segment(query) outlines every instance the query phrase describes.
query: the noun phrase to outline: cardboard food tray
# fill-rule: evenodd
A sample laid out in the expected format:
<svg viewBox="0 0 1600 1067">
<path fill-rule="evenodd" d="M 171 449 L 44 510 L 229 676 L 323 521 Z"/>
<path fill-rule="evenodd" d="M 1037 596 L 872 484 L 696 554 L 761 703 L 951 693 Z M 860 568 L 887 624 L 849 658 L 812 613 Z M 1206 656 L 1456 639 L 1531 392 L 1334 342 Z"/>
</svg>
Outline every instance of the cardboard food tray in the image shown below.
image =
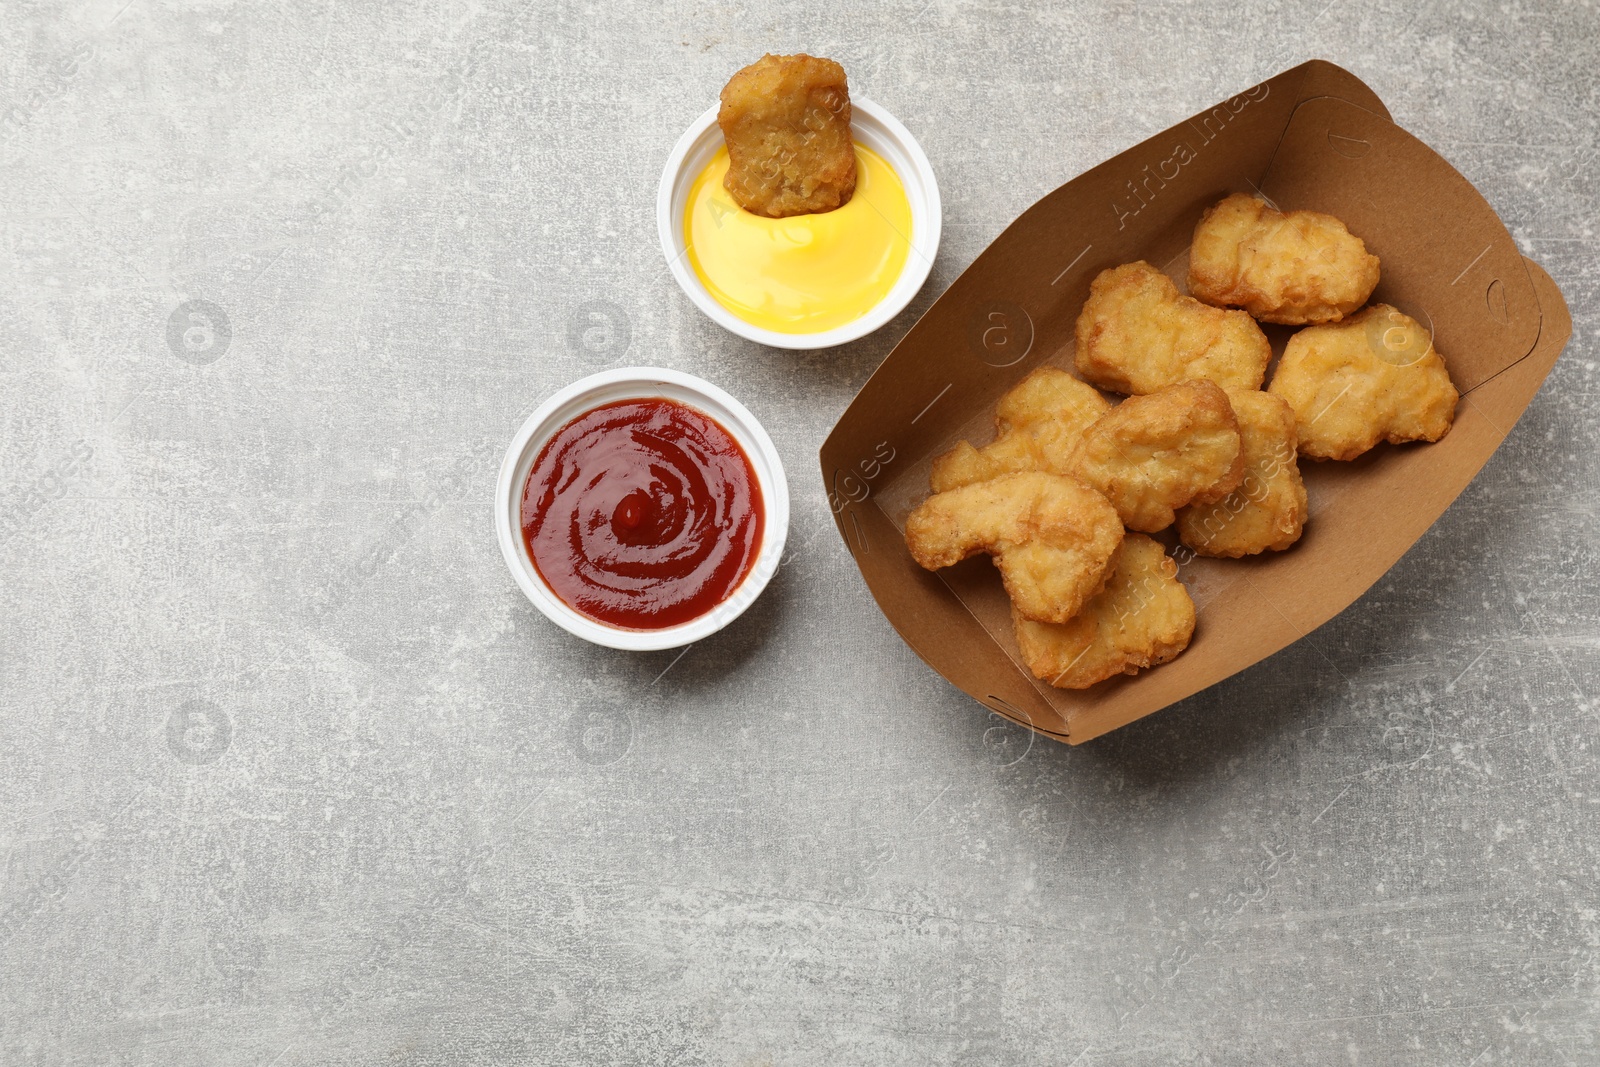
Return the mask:
<svg viewBox="0 0 1600 1067">
<path fill-rule="evenodd" d="M 1542 269 L 1524 257 L 1484 198 L 1440 156 L 1395 124 L 1374 93 L 1350 72 L 1313 60 L 1206 110 L 1077 177 L 1040 200 L 1004 231 L 927 311 L 866 383 L 820 449 L 822 472 L 836 521 L 876 602 L 905 641 L 936 671 L 992 710 L 1053 738 L 1078 744 L 1183 699 L 1261 660 L 1314 630 L 1353 602 L 1415 543 L 1480 469 L 1528 405 L 1571 334 L 1563 296 Z M 1093 278 L 1105 268 L 1144 258 L 1183 282 L 1191 233 L 1204 208 L 1233 192 L 1260 192 L 1285 210 L 1308 207 L 1337 215 L 1382 259 L 1382 280 L 1372 299 L 1393 304 L 1429 328 L 1462 396 L 1453 430 L 1436 445 L 1379 446 L 1356 462 L 1300 463 L 1311 504 L 1305 535 L 1293 549 L 1234 561 L 1179 556 L 1180 575 L 1198 606 L 1197 630 L 1187 651 L 1169 664 L 1080 691 L 1058 690 L 1034 679 L 1018 660 L 1007 598 L 987 556 L 932 574 L 915 565 L 902 539 L 907 513 L 927 495 L 931 460 L 963 437 L 980 446 L 993 438 L 993 408 L 1000 395 L 1041 364 L 1072 368 L 1075 322 Z M 1278 354 L 1291 329 L 1265 326 Z"/>
</svg>

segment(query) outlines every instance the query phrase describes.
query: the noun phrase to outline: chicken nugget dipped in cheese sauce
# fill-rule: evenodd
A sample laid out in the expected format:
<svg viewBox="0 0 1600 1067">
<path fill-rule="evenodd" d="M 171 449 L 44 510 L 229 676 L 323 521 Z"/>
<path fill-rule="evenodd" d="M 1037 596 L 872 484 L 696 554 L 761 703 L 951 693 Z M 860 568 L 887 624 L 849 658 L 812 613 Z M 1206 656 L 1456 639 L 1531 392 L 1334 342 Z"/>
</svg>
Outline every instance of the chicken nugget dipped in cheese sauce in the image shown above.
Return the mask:
<svg viewBox="0 0 1600 1067">
<path fill-rule="evenodd" d="M 730 164 L 723 185 L 740 206 L 754 214 L 774 218 L 831 211 L 849 202 L 856 187 L 856 159 L 851 132 L 851 108 L 845 69 L 835 61 L 803 54 L 784 56 L 768 54 L 734 74 L 722 91 L 718 122 L 729 150 Z"/>
<path fill-rule="evenodd" d="M 717 118 L 724 144 L 691 182 L 682 220 L 687 265 L 713 300 L 738 318 L 758 328 L 784 334 L 822 334 L 856 322 L 893 296 L 905 270 L 919 228 L 907 190 L 891 162 L 851 136 L 852 109 L 844 71 L 837 62 L 807 55 L 767 56 L 736 73 L 722 92 Z"/>
</svg>

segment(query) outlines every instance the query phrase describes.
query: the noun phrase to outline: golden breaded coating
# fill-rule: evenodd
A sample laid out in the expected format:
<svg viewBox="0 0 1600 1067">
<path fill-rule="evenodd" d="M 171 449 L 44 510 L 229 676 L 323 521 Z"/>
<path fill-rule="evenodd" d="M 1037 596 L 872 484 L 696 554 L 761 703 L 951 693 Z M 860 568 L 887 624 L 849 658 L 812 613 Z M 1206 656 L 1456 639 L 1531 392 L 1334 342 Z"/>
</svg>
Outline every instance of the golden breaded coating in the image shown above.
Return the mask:
<svg viewBox="0 0 1600 1067">
<path fill-rule="evenodd" d="M 856 186 L 856 161 L 851 129 L 852 114 L 845 71 L 836 61 L 807 55 L 779 56 L 769 54 L 734 74 L 722 91 L 718 120 L 731 160 L 723 185 L 736 202 L 748 212 L 771 218 L 830 211 L 849 202 Z"/>
<path fill-rule="evenodd" d="M 989 445 L 979 450 L 965 439 L 934 459 L 930 476 L 930 488 L 936 493 L 991 479 L 1002 474 L 1033 470 L 1051 471 L 1051 465 L 1035 445 L 1032 436 L 1024 433 L 1003 434 Z"/>
<path fill-rule="evenodd" d="M 1239 485 L 1244 473 L 1240 433 L 1227 393 L 1206 379 L 1166 387 L 1151 394 L 1129 398 L 1096 421 L 1084 434 L 1071 461 L 1071 471 L 1089 486 L 1104 494 L 1129 529 L 1148 533 L 1163 529 L 1173 523 L 1176 508 L 1192 503 L 1212 503 L 1225 497 Z"/>
<path fill-rule="evenodd" d="M 1034 676 L 1058 688 L 1081 689 L 1120 674 L 1135 675 L 1139 669 L 1162 664 L 1176 657 L 1189 645 L 1196 623 L 1195 607 L 1183 584 L 1176 579 L 1177 567 L 1158 542 L 1138 533 L 1128 535 L 1118 553 L 1105 588 L 1085 605 L 1078 615 L 1063 624 L 1040 623 L 1013 612 L 1014 628 L 1022 659 Z"/>
<path fill-rule="evenodd" d="M 932 462 L 931 487 L 937 493 L 1016 471 L 1037 470 L 1065 474 L 1073 450 L 1083 431 L 1112 406 L 1096 389 L 1064 371 L 1049 366 L 1036 369 L 999 400 L 996 413 L 996 441 L 979 450 L 964 440 Z"/>
<path fill-rule="evenodd" d="M 1340 323 L 1307 328 L 1291 336 L 1268 391 L 1286 401 L 1296 414 L 1299 453 L 1318 459 L 1353 460 L 1380 442 L 1437 441 L 1450 430 L 1459 395 L 1429 334 L 1417 322 L 1389 305 L 1378 304 Z"/>
<path fill-rule="evenodd" d="M 1301 210 L 1282 213 L 1256 197 L 1235 193 L 1206 211 L 1194 232 L 1187 286 L 1192 296 L 1211 305 L 1241 307 L 1260 321 L 1296 325 L 1337 321 L 1364 305 L 1379 281 L 1379 262 L 1339 219 L 1320 212 Z"/>
<path fill-rule="evenodd" d="M 1268 340 L 1248 313 L 1211 307 L 1179 292 L 1171 279 L 1146 262 L 1139 261 L 1103 271 L 1096 277 L 1076 325 L 1076 367 L 1086 380 L 1109 390 L 1142 395 L 1185 380 L 1206 378 L 1228 391 L 1259 389 L 1272 352 Z"/>
<path fill-rule="evenodd" d="M 910 514 L 905 528 L 906 542 L 916 563 L 932 571 L 984 552 L 991 554 L 1017 610 L 1026 617 L 1043 621 L 1064 622 L 1104 585 L 1112 557 L 1123 538 L 1123 528 L 1111 506 L 1098 494 L 1070 476 L 1022 471 L 932 495 Z"/>
<path fill-rule="evenodd" d="M 1297 431 L 1294 411 L 1280 398 L 1260 391 L 1229 394 L 1240 429 L 1245 474 L 1239 486 L 1225 498 L 1214 503 L 1184 507 L 1177 512 L 1177 529 L 1182 541 L 1200 555 L 1234 558 L 1270 550 L 1284 550 L 1299 539 L 1308 515 L 1307 495 L 1297 464 Z"/>
</svg>

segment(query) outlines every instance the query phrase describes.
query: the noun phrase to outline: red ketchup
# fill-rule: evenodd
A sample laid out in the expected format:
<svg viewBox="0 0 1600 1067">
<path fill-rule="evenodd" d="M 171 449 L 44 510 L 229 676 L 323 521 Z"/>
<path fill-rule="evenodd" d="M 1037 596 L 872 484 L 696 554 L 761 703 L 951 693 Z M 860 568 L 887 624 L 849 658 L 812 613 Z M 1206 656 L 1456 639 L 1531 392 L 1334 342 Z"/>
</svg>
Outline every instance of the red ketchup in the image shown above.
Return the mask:
<svg viewBox="0 0 1600 1067">
<path fill-rule="evenodd" d="M 750 460 L 731 435 L 708 415 L 668 399 L 625 400 L 595 408 L 564 425 L 541 450 L 524 487 L 520 519 L 525 543 L 539 575 L 564 603 L 592 619 L 624 629 L 657 630 L 696 619 L 727 599 L 750 570 L 762 539 L 764 516 L 758 485 Z"/>
</svg>

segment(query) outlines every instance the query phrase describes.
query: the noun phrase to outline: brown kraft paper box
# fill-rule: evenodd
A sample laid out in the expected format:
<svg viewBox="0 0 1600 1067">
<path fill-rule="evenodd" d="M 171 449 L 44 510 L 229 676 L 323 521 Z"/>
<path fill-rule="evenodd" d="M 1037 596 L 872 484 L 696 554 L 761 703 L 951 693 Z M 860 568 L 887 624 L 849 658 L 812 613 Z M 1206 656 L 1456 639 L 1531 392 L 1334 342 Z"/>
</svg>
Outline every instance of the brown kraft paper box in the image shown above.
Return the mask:
<svg viewBox="0 0 1600 1067">
<path fill-rule="evenodd" d="M 1078 744 L 1183 699 L 1263 659 L 1320 626 L 1354 601 L 1414 544 L 1482 467 L 1535 395 L 1571 333 L 1563 296 L 1542 269 L 1524 257 L 1484 198 L 1442 158 L 1395 123 L 1374 93 L 1352 73 L 1314 60 L 1278 75 L 1110 159 L 1045 196 L 1008 227 L 925 313 L 866 383 L 820 449 L 821 469 L 836 522 L 877 604 L 911 648 L 946 679 L 995 712 L 1056 739 Z M 1194 557 L 1163 533 L 1199 613 L 1189 650 L 1165 665 L 1078 691 L 1058 690 L 1035 680 L 1017 659 L 1007 597 L 987 556 L 932 574 L 914 563 L 902 539 L 907 513 L 927 496 L 931 460 L 963 437 L 980 446 L 993 438 L 993 408 L 1000 395 L 1041 364 L 1072 368 L 1075 322 L 1093 278 L 1105 268 L 1144 258 L 1183 284 L 1191 233 L 1203 210 L 1233 191 L 1259 193 L 1286 210 L 1310 208 L 1335 214 L 1382 260 L 1382 280 L 1371 301 L 1391 303 L 1430 329 L 1462 396 L 1452 431 L 1437 444 L 1381 445 L 1353 463 L 1301 461 L 1312 513 L 1301 541 L 1288 551 L 1229 561 Z M 1291 329 L 1263 326 L 1279 354 Z"/>
</svg>

